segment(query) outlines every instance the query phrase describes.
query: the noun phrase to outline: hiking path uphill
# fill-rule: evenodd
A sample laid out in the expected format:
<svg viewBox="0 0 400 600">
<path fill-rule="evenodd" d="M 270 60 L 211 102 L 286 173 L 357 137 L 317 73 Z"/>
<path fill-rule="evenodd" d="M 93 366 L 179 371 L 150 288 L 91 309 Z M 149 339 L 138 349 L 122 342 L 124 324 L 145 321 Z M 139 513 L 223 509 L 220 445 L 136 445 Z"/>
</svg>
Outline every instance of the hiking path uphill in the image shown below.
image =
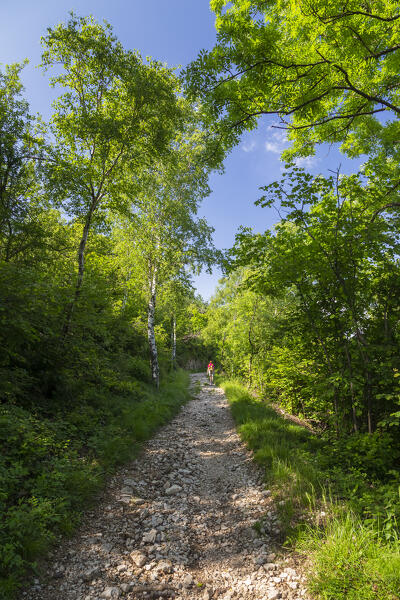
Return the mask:
<svg viewBox="0 0 400 600">
<path fill-rule="evenodd" d="M 21 597 L 31 600 L 82 600 L 154 598 L 197 599 L 201 600 L 238 598 L 247 600 L 304 599 L 306 595 L 300 574 L 292 560 L 277 559 L 272 541 L 279 536 L 279 525 L 270 492 L 264 489 L 261 474 L 237 434 L 223 391 L 219 388 L 208 385 L 204 375 L 191 375 L 194 397 L 168 425 L 162 428 L 154 438 L 146 443 L 139 457 L 112 477 L 107 489 L 98 499 L 95 509 L 87 513 L 77 535 L 63 542 L 47 562 L 42 575 Z M 261 535 L 253 526 L 262 519 Z"/>
</svg>

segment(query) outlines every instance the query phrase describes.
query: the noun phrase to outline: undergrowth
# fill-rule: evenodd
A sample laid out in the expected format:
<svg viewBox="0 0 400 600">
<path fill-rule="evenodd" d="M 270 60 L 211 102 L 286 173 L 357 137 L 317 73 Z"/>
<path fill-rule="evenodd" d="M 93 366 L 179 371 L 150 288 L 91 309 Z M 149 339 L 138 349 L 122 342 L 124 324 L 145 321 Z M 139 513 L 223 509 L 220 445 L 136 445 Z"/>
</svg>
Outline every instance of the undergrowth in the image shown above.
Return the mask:
<svg viewBox="0 0 400 600">
<path fill-rule="evenodd" d="M 11 405 L 0 406 L 0 514 L 3 525 L 0 531 L 0 598 L 14 598 L 28 569 L 35 569 L 35 559 L 42 555 L 59 536 L 71 533 L 79 522 L 82 509 L 88 507 L 96 492 L 102 487 L 105 477 L 117 466 L 133 458 L 140 448 L 140 443 L 149 438 L 159 426 L 168 421 L 189 398 L 189 377 L 184 371 L 177 371 L 157 390 L 142 381 L 135 381 L 135 394 L 115 395 L 99 393 L 77 404 L 46 417 L 39 412 Z"/>
<path fill-rule="evenodd" d="M 365 435 L 337 440 L 320 437 L 276 413 L 265 401 L 255 398 L 238 382 L 226 381 L 222 383 L 241 437 L 253 451 L 255 460 L 265 468 L 265 481 L 272 490 L 277 501 L 284 532 L 282 542 L 303 554 L 307 562 L 308 588 L 313 597 L 324 600 L 400 600 L 400 541 L 398 535 L 398 525 L 400 521 L 400 484 L 399 476 L 394 466 L 398 456 L 393 447 L 389 453 L 384 450 L 391 445 L 386 433 L 376 434 L 366 439 Z"/>
</svg>

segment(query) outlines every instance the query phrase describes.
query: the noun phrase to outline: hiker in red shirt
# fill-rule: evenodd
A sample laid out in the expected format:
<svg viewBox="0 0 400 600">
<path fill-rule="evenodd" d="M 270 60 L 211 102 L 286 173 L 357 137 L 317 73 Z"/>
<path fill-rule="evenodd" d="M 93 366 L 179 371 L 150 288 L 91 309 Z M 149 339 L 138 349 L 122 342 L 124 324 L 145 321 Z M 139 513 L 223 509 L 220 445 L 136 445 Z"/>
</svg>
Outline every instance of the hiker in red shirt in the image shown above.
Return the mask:
<svg viewBox="0 0 400 600">
<path fill-rule="evenodd" d="M 210 384 L 213 384 L 214 372 L 214 365 L 212 361 L 210 361 L 207 367 L 207 376 L 208 374 Z"/>
</svg>

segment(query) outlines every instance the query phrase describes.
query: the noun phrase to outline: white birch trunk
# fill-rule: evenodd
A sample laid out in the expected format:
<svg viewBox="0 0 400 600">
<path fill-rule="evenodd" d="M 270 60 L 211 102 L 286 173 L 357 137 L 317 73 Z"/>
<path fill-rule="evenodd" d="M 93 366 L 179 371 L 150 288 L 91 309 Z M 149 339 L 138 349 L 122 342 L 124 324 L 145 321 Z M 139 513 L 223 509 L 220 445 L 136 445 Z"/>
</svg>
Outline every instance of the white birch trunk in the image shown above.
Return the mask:
<svg viewBox="0 0 400 600">
<path fill-rule="evenodd" d="M 172 347 L 171 356 L 172 368 L 176 370 L 176 318 L 175 313 L 172 317 L 172 321 L 171 342 L 171 349 Z"/>
<path fill-rule="evenodd" d="M 153 383 L 159 388 L 159 369 L 158 356 L 155 335 L 155 318 L 156 296 L 156 286 L 157 282 L 156 275 L 156 269 L 150 269 L 150 290 L 148 306 L 148 337 L 152 378 Z"/>
</svg>

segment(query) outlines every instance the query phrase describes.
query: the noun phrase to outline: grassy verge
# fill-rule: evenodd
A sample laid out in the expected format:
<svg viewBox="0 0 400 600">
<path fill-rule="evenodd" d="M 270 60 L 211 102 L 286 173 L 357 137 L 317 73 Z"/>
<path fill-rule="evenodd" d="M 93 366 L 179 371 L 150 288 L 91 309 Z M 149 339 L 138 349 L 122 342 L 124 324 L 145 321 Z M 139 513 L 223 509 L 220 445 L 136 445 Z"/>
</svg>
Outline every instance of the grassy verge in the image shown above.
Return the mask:
<svg viewBox="0 0 400 600">
<path fill-rule="evenodd" d="M 135 397 L 103 395 L 47 417 L 10 404 L 0 407 L 0 442 L 2 449 L 0 457 L 0 514 L 3 525 L 0 531 L 0 598 L 14 598 L 27 569 L 35 569 L 35 559 L 46 551 L 59 536 L 71 533 L 79 522 L 82 507 L 87 507 L 97 491 L 102 487 L 106 475 L 112 472 L 115 467 L 133 458 L 138 451 L 142 442 L 150 437 L 157 428 L 172 418 L 189 398 L 189 377 L 184 371 L 178 371 L 157 391 L 142 382 L 137 382 Z"/>
<path fill-rule="evenodd" d="M 265 468 L 265 480 L 277 499 L 285 534 L 285 543 L 305 556 L 308 578 L 308 588 L 313 597 L 324 600 L 398 600 L 400 596 L 400 546 L 397 523 L 400 510 L 399 483 L 396 471 L 382 475 L 387 457 L 379 458 L 385 439 L 379 445 L 371 439 L 363 462 L 359 454 L 364 437 L 359 437 L 358 454 L 346 441 L 336 442 L 318 437 L 306 429 L 278 415 L 267 403 L 251 396 L 245 388 L 236 382 L 227 381 L 222 383 L 241 437 L 254 452 L 254 459 Z M 351 454 L 355 465 L 351 465 Z"/>
</svg>

